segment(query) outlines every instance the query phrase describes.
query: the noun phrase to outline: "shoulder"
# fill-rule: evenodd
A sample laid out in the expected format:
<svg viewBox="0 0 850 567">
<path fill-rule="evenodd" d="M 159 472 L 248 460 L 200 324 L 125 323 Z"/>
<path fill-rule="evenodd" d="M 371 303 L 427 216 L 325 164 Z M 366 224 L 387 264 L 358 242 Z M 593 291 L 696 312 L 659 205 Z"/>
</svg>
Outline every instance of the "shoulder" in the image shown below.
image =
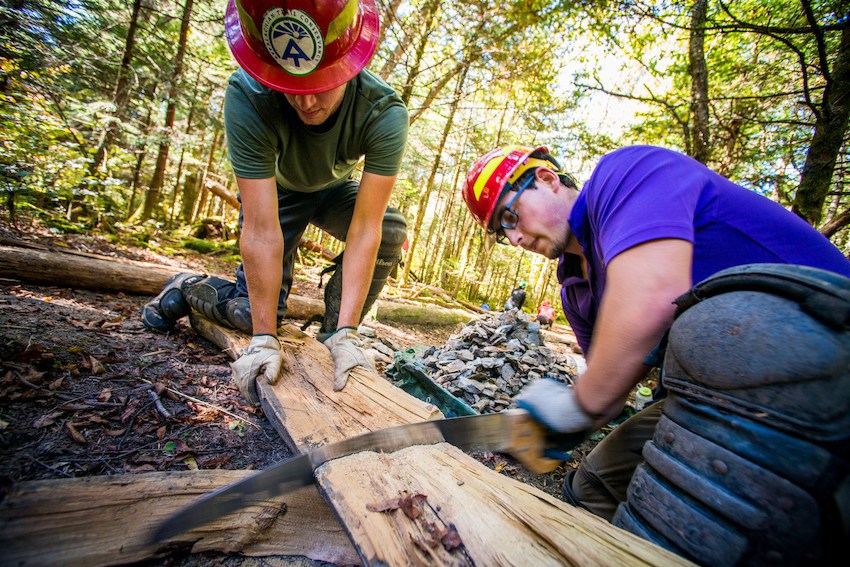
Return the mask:
<svg viewBox="0 0 850 567">
<path fill-rule="evenodd" d="M 592 195 L 601 192 L 630 192 L 638 188 L 652 189 L 657 186 L 684 185 L 686 181 L 694 187 L 704 185 L 714 174 L 703 164 L 686 155 L 676 151 L 659 147 L 642 145 L 621 148 L 602 156 L 584 187 Z"/>
<path fill-rule="evenodd" d="M 661 165 L 679 164 L 691 166 L 704 166 L 692 158 L 679 152 L 665 148 L 647 145 L 634 145 L 617 149 L 603 156 L 600 160 L 596 170 L 619 168 L 648 168 L 653 169 Z"/>
<path fill-rule="evenodd" d="M 371 114 L 384 115 L 391 115 L 397 118 L 403 117 L 406 122 L 408 118 L 408 111 L 401 98 L 395 90 L 379 77 L 364 69 L 356 76 L 356 93 L 357 99 L 356 103 L 361 112 L 365 111 Z"/>
<path fill-rule="evenodd" d="M 230 111 L 237 110 L 243 110 L 249 106 L 261 113 L 267 109 L 277 108 L 282 94 L 256 81 L 242 69 L 238 69 L 229 77 L 226 93 L 226 107 L 230 107 Z"/>
</svg>

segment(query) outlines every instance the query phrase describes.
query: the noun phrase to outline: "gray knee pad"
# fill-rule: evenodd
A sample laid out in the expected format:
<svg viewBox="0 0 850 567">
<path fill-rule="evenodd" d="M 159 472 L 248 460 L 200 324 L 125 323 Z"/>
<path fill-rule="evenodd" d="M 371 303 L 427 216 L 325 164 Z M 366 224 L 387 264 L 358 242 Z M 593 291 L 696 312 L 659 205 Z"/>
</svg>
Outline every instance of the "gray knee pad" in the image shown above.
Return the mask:
<svg viewBox="0 0 850 567">
<path fill-rule="evenodd" d="M 141 311 L 143 323 L 147 328 L 166 331 L 172 328 L 178 319 L 189 314 L 190 308 L 183 295 L 181 289 L 184 284 L 202 280 L 205 276 L 191 273 L 179 273 L 172 277 L 157 296 L 143 307 Z"/>
<path fill-rule="evenodd" d="M 698 562 L 706 565 L 830 564 L 850 532 L 850 280 L 820 270 L 782 265 L 753 265 L 720 272 L 677 300 L 680 308 L 670 332 L 662 379 L 670 394 L 653 439 L 644 446 L 644 461 L 630 483 L 626 502 L 619 507 L 612 523 Z"/>
<path fill-rule="evenodd" d="M 382 240 L 379 248 L 372 280 L 359 320 L 363 319 L 377 299 L 389 276 L 400 260 L 402 246 L 407 237 L 406 232 L 407 224 L 405 218 L 397 209 L 390 207 L 385 213 L 382 226 Z M 325 288 L 325 312 L 320 332 L 324 333 L 333 332 L 337 328 L 342 292 L 342 253 L 335 260 L 336 267 Z"/>
</svg>

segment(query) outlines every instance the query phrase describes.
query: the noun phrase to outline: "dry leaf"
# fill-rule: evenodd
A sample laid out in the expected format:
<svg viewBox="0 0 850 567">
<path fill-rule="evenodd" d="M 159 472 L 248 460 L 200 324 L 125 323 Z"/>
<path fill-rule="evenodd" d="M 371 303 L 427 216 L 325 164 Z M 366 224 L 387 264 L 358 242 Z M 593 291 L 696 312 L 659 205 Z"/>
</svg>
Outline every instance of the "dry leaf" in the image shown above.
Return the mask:
<svg viewBox="0 0 850 567">
<path fill-rule="evenodd" d="M 87 439 L 76 429 L 75 424 L 70 422 L 66 422 L 66 428 L 69 434 L 72 438 L 76 442 L 84 445 L 88 443 Z"/>
<path fill-rule="evenodd" d="M 402 498 L 399 503 L 401 510 L 411 519 L 417 519 L 422 513 L 422 504 L 427 499 L 426 495 L 419 493 L 411 495 L 408 495 Z"/>
<path fill-rule="evenodd" d="M 387 499 L 375 504 L 367 504 L 367 510 L 374 512 L 384 512 L 398 509 L 400 505 L 399 504 L 400 498 L 393 498 L 391 499 Z"/>
<path fill-rule="evenodd" d="M 39 429 L 51 425 L 55 423 L 56 418 L 60 417 L 65 412 L 61 411 L 55 411 L 47 414 L 35 420 L 32 425 L 34 429 Z"/>
<path fill-rule="evenodd" d="M 97 375 L 105 372 L 105 366 L 98 360 L 95 357 L 90 355 L 91 373 Z"/>
<path fill-rule="evenodd" d="M 449 524 L 447 531 L 447 533 L 440 539 L 445 549 L 449 551 L 461 546 L 463 543 L 457 530 L 454 524 Z"/>
</svg>

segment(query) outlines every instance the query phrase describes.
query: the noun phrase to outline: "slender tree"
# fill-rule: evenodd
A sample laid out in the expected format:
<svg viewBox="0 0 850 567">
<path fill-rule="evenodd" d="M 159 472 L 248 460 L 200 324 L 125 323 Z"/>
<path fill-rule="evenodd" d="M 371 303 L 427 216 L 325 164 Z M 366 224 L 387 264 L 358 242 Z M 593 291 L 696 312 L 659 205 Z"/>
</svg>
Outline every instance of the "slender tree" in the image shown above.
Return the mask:
<svg viewBox="0 0 850 567">
<path fill-rule="evenodd" d="M 166 168 L 171 141 L 170 136 L 174 125 L 180 81 L 183 70 L 184 58 L 186 53 L 188 32 L 190 26 L 192 10 L 194 0 L 186 0 L 182 14 L 180 33 L 172 70 L 168 93 L 168 99 L 164 127 L 166 133 L 160 143 L 154 173 L 146 193 L 140 221 L 145 221 L 152 218 L 155 207 L 159 204 L 161 190 L 164 182 Z"/>
</svg>

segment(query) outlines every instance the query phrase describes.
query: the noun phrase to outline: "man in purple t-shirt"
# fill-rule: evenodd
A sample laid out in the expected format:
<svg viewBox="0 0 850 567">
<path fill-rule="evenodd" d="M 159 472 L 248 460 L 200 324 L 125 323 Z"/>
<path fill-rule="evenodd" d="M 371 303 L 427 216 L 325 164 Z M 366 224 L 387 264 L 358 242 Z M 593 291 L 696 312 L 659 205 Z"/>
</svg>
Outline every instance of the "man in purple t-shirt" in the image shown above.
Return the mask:
<svg viewBox="0 0 850 567">
<path fill-rule="evenodd" d="M 722 177 L 691 158 L 669 150 L 647 146 L 624 147 L 603 157 L 581 191 L 546 149 L 515 146 L 490 151 L 472 166 L 462 195 L 477 222 L 500 240 L 559 261 L 558 274 L 564 311 L 587 358 L 587 368 L 572 387 L 552 380 L 539 380 L 527 386 L 516 401 L 548 428 L 565 433 L 595 430 L 620 413 L 629 394 L 650 369 L 647 356 L 657 351 L 676 316 L 676 300 L 698 283 L 723 270 L 750 264 L 807 266 L 850 278 L 850 261 L 820 233 L 781 206 Z M 564 497 L 611 521 L 619 504 L 626 500 L 626 489 L 642 457 L 642 447 L 653 435 L 664 404 L 656 403 L 628 420 L 596 447 L 565 482 Z"/>
</svg>

